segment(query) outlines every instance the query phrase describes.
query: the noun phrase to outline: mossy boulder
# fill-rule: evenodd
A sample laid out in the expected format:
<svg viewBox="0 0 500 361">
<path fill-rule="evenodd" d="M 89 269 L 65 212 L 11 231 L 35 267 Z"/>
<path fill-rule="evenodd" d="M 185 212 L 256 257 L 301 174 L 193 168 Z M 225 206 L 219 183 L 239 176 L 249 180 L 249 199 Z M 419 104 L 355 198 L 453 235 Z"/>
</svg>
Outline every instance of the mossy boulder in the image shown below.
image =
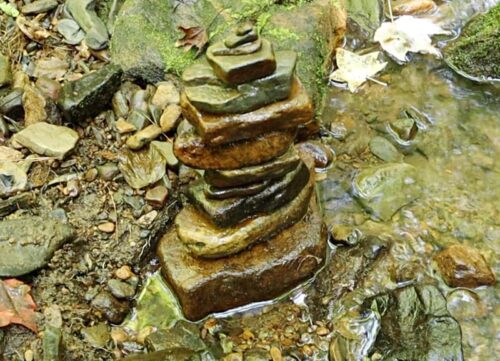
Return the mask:
<svg viewBox="0 0 500 361">
<path fill-rule="evenodd" d="M 210 42 L 220 39 L 236 24 L 244 20 L 253 20 L 263 36 L 273 42 L 276 50 L 292 49 L 298 53 L 297 73 L 317 104 L 321 98 L 326 84 L 327 73 L 335 48 L 339 45 L 345 30 L 346 15 L 342 0 L 317 0 L 277 3 L 273 0 L 198 0 L 187 3 L 171 0 L 126 0 L 115 23 L 111 47 L 112 60 L 123 68 L 129 75 L 151 82 L 155 82 L 165 78 L 165 73 L 181 74 L 185 68 L 195 61 L 196 50 L 187 52 L 175 46 L 177 40 L 183 36 L 177 27 L 201 26 L 208 30 Z"/>
<path fill-rule="evenodd" d="M 464 28 L 460 37 L 456 40 L 450 43 L 444 50 L 444 57 L 446 61 L 453 69 L 469 78 L 480 81 L 485 81 L 495 79 L 500 81 L 500 5 L 497 5 L 488 12 L 476 17 Z"/>
</svg>

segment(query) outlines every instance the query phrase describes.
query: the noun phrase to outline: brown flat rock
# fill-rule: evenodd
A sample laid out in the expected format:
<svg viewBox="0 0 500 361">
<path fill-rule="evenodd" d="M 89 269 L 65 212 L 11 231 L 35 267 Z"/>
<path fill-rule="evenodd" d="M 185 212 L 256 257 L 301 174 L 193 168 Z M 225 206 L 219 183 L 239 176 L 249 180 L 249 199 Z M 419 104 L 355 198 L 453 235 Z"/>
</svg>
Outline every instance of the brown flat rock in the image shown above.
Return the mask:
<svg viewBox="0 0 500 361">
<path fill-rule="evenodd" d="M 172 228 L 159 242 L 157 253 L 160 259 L 163 274 L 176 292 L 182 306 L 184 314 L 189 320 L 198 320 L 211 313 L 224 311 L 253 302 L 270 300 L 289 290 L 315 273 L 325 261 L 327 246 L 327 230 L 323 223 L 313 196 L 308 212 L 302 220 L 266 242 L 260 243 L 248 250 L 227 258 L 211 260 L 193 257 L 178 238 L 176 231 Z"/>
<path fill-rule="evenodd" d="M 314 188 L 314 180 L 309 176 L 309 182 L 297 195 L 292 201 L 269 213 L 261 213 L 246 221 L 235 225 L 219 227 L 213 221 L 202 212 L 191 206 L 187 206 L 176 216 L 175 225 L 179 239 L 184 243 L 192 254 L 198 257 L 209 258 L 219 258 L 235 254 L 258 242 L 268 239 L 284 229 L 299 221 L 306 213 Z"/>
<path fill-rule="evenodd" d="M 314 114 L 312 101 L 308 95 L 306 89 L 296 77 L 293 82 L 290 95 L 287 99 L 270 104 L 253 111 L 242 114 L 233 114 L 219 115 L 200 112 L 189 100 L 185 92 L 181 96 L 181 105 L 184 117 L 193 125 L 201 136 L 204 142 L 213 145 L 217 145 L 224 144 L 239 140 L 253 138 L 272 131 L 295 128 L 310 121 Z"/>
<path fill-rule="evenodd" d="M 296 129 L 290 129 L 283 131 L 276 131 L 251 139 L 223 145 L 212 146 L 208 145 L 192 130 L 181 132 L 176 138 L 174 146 L 174 151 L 177 158 L 186 165 L 194 168 L 205 169 L 211 169 L 230 170 L 259 164 L 267 162 L 285 153 L 293 142 L 296 134 Z"/>
</svg>

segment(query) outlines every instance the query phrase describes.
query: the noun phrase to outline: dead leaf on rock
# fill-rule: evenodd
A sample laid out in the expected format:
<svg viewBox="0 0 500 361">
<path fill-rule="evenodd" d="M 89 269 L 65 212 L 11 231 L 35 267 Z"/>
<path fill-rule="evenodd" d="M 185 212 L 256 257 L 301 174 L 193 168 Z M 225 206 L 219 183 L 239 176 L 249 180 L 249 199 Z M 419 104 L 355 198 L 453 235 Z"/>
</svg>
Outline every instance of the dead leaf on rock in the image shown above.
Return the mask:
<svg viewBox="0 0 500 361">
<path fill-rule="evenodd" d="M 10 324 L 19 324 L 24 326 L 36 333 L 37 332 L 37 328 L 35 316 L 35 311 L 36 306 L 30 294 L 30 287 L 17 279 L 7 279 L 5 280 L 0 280 L 0 327 L 4 327 Z"/>
<path fill-rule="evenodd" d="M 21 15 L 16 18 L 16 23 L 18 27 L 21 31 L 25 35 L 32 40 L 37 42 L 41 42 L 51 36 L 51 33 L 40 25 L 37 18 L 30 20 Z"/>
<path fill-rule="evenodd" d="M 351 92 L 355 92 L 361 85 L 384 68 L 388 64 L 379 60 L 378 59 L 380 52 L 374 52 L 364 55 L 359 55 L 341 48 L 336 49 L 336 60 L 338 68 L 330 76 L 330 80 L 337 82 L 347 83 L 348 87 Z"/>
<path fill-rule="evenodd" d="M 184 36 L 176 42 L 175 47 L 183 47 L 185 51 L 189 51 L 190 49 L 194 47 L 198 49 L 197 53 L 200 53 L 204 47 L 205 47 L 209 40 L 208 35 L 206 31 L 203 27 L 196 26 L 192 27 L 187 27 L 179 26 L 178 29 L 184 33 Z"/>
<path fill-rule="evenodd" d="M 439 50 L 432 45 L 432 41 L 430 36 L 438 34 L 447 34 L 449 33 L 429 19 L 421 18 L 416 18 L 412 16 L 403 16 L 392 22 L 385 22 L 376 31 L 373 40 L 379 42 L 384 50 L 390 55 L 400 62 L 407 62 L 406 54 L 410 52 L 428 54 L 432 54 L 440 58 L 441 54 Z"/>
</svg>

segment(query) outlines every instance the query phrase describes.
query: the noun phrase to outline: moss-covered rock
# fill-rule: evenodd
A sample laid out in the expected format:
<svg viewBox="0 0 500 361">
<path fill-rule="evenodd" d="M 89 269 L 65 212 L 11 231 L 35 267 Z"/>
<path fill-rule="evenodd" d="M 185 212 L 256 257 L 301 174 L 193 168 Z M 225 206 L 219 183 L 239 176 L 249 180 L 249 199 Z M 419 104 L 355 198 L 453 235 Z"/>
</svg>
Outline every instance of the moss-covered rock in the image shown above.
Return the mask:
<svg viewBox="0 0 500 361">
<path fill-rule="evenodd" d="M 500 4 L 491 9 L 488 13 L 475 17 L 464 29 L 460 37 L 451 43 L 445 48 L 444 55 L 446 61 L 453 69 L 469 77 L 479 80 L 500 79 Z"/>
<path fill-rule="evenodd" d="M 346 16 L 342 0 L 318 0 L 285 2 L 279 5 L 273 0 L 200 0 L 186 4 L 172 0 L 126 0 L 115 23 L 111 47 L 112 60 L 121 66 L 130 75 L 152 82 L 162 80 L 166 72 L 181 74 L 184 69 L 194 61 L 195 50 L 187 52 L 175 46 L 176 41 L 183 36 L 177 27 L 202 26 L 208 30 L 211 42 L 223 37 L 231 27 L 241 21 L 249 19 L 254 21 L 262 35 L 274 43 L 277 50 L 292 49 L 298 52 L 297 73 L 317 103 L 321 99 L 326 83 L 327 70 L 330 65 L 332 53 L 340 41 L 345 31 Z"/>
</svg>

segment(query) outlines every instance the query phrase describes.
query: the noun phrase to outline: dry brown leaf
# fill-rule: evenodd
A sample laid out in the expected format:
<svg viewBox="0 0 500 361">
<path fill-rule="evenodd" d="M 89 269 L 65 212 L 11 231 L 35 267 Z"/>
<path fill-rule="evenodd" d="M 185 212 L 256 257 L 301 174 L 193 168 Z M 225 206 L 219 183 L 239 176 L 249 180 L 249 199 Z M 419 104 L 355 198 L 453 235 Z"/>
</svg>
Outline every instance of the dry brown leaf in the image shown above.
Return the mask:
<svg viewBox="0 0 500 361">
<path fill-rule="evenodd" d="M 7 279 L 5 280 L 0 280 L 0 327 L 4 327 L 10 324 L 20 324 L 37 333 L 37 328 L 35 316 L 35 311 L 36 306 L 30 294 L 30 287 L 17 279 Z"/>
<path fill-rule="evenodd" d="M 198 49 L 197 53 L 201 52 L 208 42 L 209 39 L 206 30 L 202 27 L 197 26 L 191 27 L 187 27 L 179 26 L 178 29 L 184 33 L 184 36 L 175 43 L 176 47 L 183 47 L 187 51 L 194 47 Z"/>
<path fill-rule="evenodd" d="M 37 42 L 41 42 L 47 38 L 51 36 L 51 33 L 47 30 L 41 27 L 39 23 L 37 18 L 30 20 L 21 15 L 16 18 L 16 23 L 18 27 L 23 33 L 25 35 L 30 39 Z"/>
</svg>

